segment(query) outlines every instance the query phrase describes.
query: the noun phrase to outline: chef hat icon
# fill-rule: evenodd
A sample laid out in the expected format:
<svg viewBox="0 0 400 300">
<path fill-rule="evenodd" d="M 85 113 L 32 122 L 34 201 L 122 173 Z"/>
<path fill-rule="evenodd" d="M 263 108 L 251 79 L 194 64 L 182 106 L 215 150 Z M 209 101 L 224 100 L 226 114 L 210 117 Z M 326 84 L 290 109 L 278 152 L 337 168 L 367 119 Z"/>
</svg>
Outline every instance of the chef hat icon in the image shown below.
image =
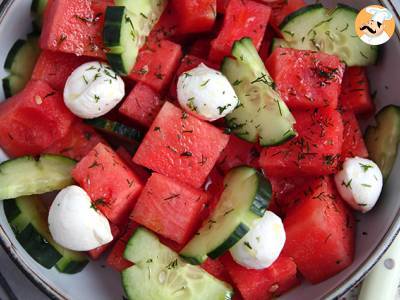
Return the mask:
<svg viewBox="0 0 400 300">
<path fill-rule="evenodd" d="M 372 15 L 371 21 L 372 20 L 383 24 L 385 20 L 391 20 L 393 17 L 391 13 L 385 8 L 370 7 L 366 7 L 366 12 Z"/>
</svg>

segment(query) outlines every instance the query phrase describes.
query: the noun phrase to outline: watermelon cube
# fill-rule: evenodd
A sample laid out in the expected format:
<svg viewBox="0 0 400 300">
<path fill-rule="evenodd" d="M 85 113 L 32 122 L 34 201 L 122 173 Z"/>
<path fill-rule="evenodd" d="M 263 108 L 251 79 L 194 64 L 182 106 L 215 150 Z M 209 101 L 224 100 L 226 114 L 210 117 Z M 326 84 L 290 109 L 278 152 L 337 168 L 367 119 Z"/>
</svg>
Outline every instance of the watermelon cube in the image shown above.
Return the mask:
<svg viewBox="0 0 400 300">
<path fill-rule="evenodd" d="M 295 11 L 307 5 L 307 3 L 303 0 L 278 0 L 276 1 L 281 3 L 277 6 L 273 8 L 272 13 L 271 22 L 272 26 L 278 29 L 280 24 L 281 24 L 286 17 Z"/>
<path fill-rule="evenodd" d="M 228 142 L 229 137 L 223 134 L 221 130 L 206 122 L 200 120 L 190 115 L 168 102 L 166 102 L 157 116 L 139 147 L 133 159 L 135 163 L 141 165 L 161 174 L 173 178 L 197 188 L 201 187 L 204 183 L 211 170 L 214 166 L 221 152 L 225 147 Z"/>
<path fill-rule="evenodd" d="M 180 183 L 175 180 L 154 172 L 147 182 L 139 198 L 131 216 L 132 220 L 148 228 L 164 237 L 182 244 L 188 241 L 194 233 L 200 223 L 200 214 L 208 198 L 206 193 L 202 191 Z"/>
<path fill-rule="evenodd" d="M 228 253 L 221 257 L 222 262 L 229 274 L 237 289 L 238 289 L 244 300 L 267 300 L 280 295 L 298 285 L 299 281 L 296 276 L 297 272 L 296 265 L 291 258 L 282 256 L 277 259 L 271 267 L 262 270 L 248 269 L 238 264 L 234 261 L 229 253 Z"/>
<path fill-rule="evenodd" d="M 91 60 L 90 58 L 82 56 L 78 56 L 73 54 L 43 50 L 40 55 L 37 61 L 32 75 L 32 79 L 39 80 L 44 80 L 51 86 L 55 89 L 59 91 L 63 91 L 67 79 L 74 70 L 79 66 Z"/>
<path fill-rule="evenodd" d="M 305 109 L 321 107 L 330 107 L 334 109 L 338 106 L 338 100 L 341 90 L 341 84 L 345 66 L 337 56 L 326 54 L 322 52 L 284 48 L 277 48 L 266 61 L 266 67 L 274 80 L 282 98 L 291 109 Z"/>
<path fill-rule="evenodd" d="M 330 108 L 323 108 L 318 109 L 294 112 L 293 114 L 297 122 L 295 126 L 299 136 L 282 145 L 263 149 L 261 153 L 260 164 L 268 176 L 286 177 L 299 176 L 317 176 L 321 175 L 332 174 L 337 171 L 338 162 L 342 150 L 343 136 L 343 125 L 341 116 L 339 112 Z"/>
<path fill-rule="evenodd" d="M 223 150 L 217 163 L 219 169 L 226 173 L 233 168 L 238 166 L 245 165 L 251 166 L 255 168 L 259 168 L 259 160 L 261 149 L 257 144 L 253 144 L 243 140 L 231 134 L 228 144 L 224 150 Z"/>
<path fill-rule="evenodd" d="M 187 55 L 182 58 L 179 68 L 177 70 L 171 85 L 170 88 L 170 92 L 169 90 L 170 95 L 173 99 L 177 99 L 177 85 L 179 76 L 186 72 L 195 68 L 202 63 L 206 64 L 208 67 L 218 69 L 218 67 L 214 64 L 208 62 L 204 59 L 191 55 Z"/>
<path fill-rule="evenodd" d="M 232 281 L 226 269 L 219 258 L 214 260 L 210 258 L 208 258 L 199 266 L 202 268 L 210 274 L 214 276 L 216 278 L 224 282 L 228 283 L 232 283 Z"/>
<path fill-rule="evenodd" d="M 123 255 L 127 244 L 130 238 L 135 231 L 139 225 L 133 222 L 129 221 L 122 236 L 116 241 L 111 251 L 107 257 L 106 262 L 107 266 L 108 266 L 121 273 L 124 269 L 131 267 L 133 263 L 125 259 Z"/>
<path fill-rule="evenodd" d="M 312 283 L 317 283 L 327 279 L 343 270 L 352 263 L 354 254 L 355 223 L 351 212 L 339 195 L 332 180 L 328 177 L 324 177 L 307 184 L 297 192 L 300 199 L 288 212 L 284 221 L 286 236 L 286 241 L 283 254 L 293 258 L 301 274 Z"/>
<path fill-rule="evenodd" d="M 231 49 L 235 41 L 245 37 L 251 38 L 257 50 L 260 48 L 271 13 L 271 9 L 269 6 L 249 0 L 231 0 L 229 3 L 225 13 L 223 26 L 216 39 L 211 42 L 211 50 L 209 56 L 209 60 L 220 63 L 224 57 L 231 55 Z"/>
<path fill-rule="evenodd" d="M 75 122 L 70 128 L 66 136 L 52 144 L 51 146 L 44 151 L 44 153 L 57 154 L 69 157 L 77 161 L 79 161 L 91 151 L 97 144 L 101 143 L 106 144 L 106 141 L 91 127 L 85 124 L 80 120 Z"/>
<path fill-rule="evenodd" d="M 370 93 L 369 84 L 365 68 L 359 67 L 351 67 L 346 69 L 343 80 L 342 87 L 342 92 L 340 96 L 340 102 L 343 108 L 351 110 L 356 114 L 367 115 L 371 115 L 375 111 L 375 107 L 372 99 Z"/>
<path fill-rule="evenodd" d="M 217 15 L 216 8 L 217 5 L 216 0 L 173 0 L 173 6 L 177 12 L 179 20 L 178 32 L 186 34 L 187 33 L 196 33 L 210 31 L 215 23 Z"/>
<path fill-rule="evenodd" d="M 116 152 L 119 156 L 125 163 L 128 166 L 135 172 L 144 184 L 150 176 L 150 172 L 144 168 L 136 164 L 132 161 L 130 153 L 127 151 L 125 147 L 121 146 L 116 150 Z"/>
<path fill-rule="evenodd" d="M 148 44 L 154 44 L 166 39 L 170 40 L 174 40 L 177 36 L 177 32 L 179 19 L 176 11 L 173 5 L 172 1 L 168 1 L 168 4 L 160 18 L 158 22 L 154 26 L 147 39 Z"/>
<path fill-rule="evenodd" d="M 129 76 L 133 80 L 141 82 L 148 85 L 156 92 L 162 92 L 169 84 L 173 78 L 174 73 L 178 66 L 180 59 L 182 56 L 182 51 L 181 46 L 172 42 L 165 40 L 153 44 L 147 43 L 139 52 L 136 63 L 133 70 Z"/>
<path fill-rule="evenodd" d="M 143 188 L 139 178 L 110 147 L 100 143 L 87 154 L 75 167 L 72 172 L 73 179 L 88 193 L 91 198 L 93 205 L 98 209 L 113 223 L 117 225 L 123 224 L 127 219 L 134 206 L 137 197 Z"/>
<path fill-rule="evenodd" d="M 161 108 L 164 101 L 162 101 L 159 95 L 155 91 L 144 83 L 138 82 L 126 98 L 123 103 L 119 109 L 119 112 L 131 119 L 149 128 L 151 124 Z"/>
<path fill-rule="evenodd" d="M 188 54 L 199 58 L 206 59 L 207 59 L 211 46 L 211 38 L 200 38 L 202 39 L 198 39 L 191 44 Z"/>
<path fill-rule="evenodd" d="M 120 229 L 116 226 L 114 224 L 110 223 L 111 232 L 113 237 L 113 240 L 107 244 L 101 246 L 91 250 L 87 252 L 90 258 L 94 260 L 98 260 L 104 252 L 105 252 L 113 245 L 116 240 L 120 235 Z"/>
<path fill-rule="evenodd" d="M 105 53 L 102 39 L 105 10 L 108 5 L 113 5 L 114 1 L 110 0 L 95 1 L 91 0 L 58 0 L 53 2 L 46 13 L 47 18 L 44 19 L 40 43 L 41 48 L 53 51 L 57 51 L 69 53 L 73 53 L 80 56 L 82 55 L 105 59 Z"/>
<path fill-rule="evenodd" d="M 299 189 L 303 188 L 304 185 L 314 180 L 316 178 L 314 177 L 301 176 L 303 177 L 269 177 L 269 181 L 271 182 L 273 194 L 273 207 L 276 213 L 281 216 L 285 216 L 290 207 L 299 201 Z M 270 205 L 268 209 L 273 210 Z"/>
<path fill-rule="evenodd" d="M 226 12 L 227 7 L 230 0 L 217 0 L 217 12 L 223 14 Z"/>
<path fill-rule="evenodd" d="M 355 157 L 355 156 L 367 158 L 368 156 L 368 151 L 366 147 L 360 127 L 357 119 L 353 112 L 349 111 L 344 111 L 342 114 L 344 130 L 343 133 L 343 143 L 341 156 L 342 160 L 344 160 L 349 157 Z"/>
<path fill-rule="evenodd" d="M 45 82 L 38 80 L 31 80 L 21 92 L 10 98 L 6 101 L 0 104 L 0 146 L 9 156 L 14 157 L 25 155 L 38 155 L 59 139 L 67 135 L 71 125 L 76 118 L 66 107 L 63 100 L 62 94 L 56 91 Z"/>
</svg>

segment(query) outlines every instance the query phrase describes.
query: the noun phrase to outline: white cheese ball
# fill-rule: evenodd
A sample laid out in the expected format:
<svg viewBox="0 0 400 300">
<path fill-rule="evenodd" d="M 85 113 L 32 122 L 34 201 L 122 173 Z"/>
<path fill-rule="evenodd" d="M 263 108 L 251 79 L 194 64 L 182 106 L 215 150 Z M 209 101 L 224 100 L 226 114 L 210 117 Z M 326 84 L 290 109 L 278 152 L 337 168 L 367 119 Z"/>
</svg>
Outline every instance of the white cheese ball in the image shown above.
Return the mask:
<svg viewBox="0 0 400 300">
<path fill-rule="evenodd" d="M 83 189 L 78 186 L 72 185 L 61 190 L 57 195 L 50 208 L 48 219 L 49 227 L 51 235 L 56 242 L 65 248 L 76 251 L 88 251 L 96 248 L 111 242 L 113 238 L 108 220 L 93 207 L 90 197 Z"/>
<path fill-rule="evenodd" d="M 383 185 L 383 176 L 378 166 L 371 160 L 358 157 L 347 158 L 343 165 L 342 169 L 335 176 L 335 182 L 338 190 L 341 196 L 351 207 L 364 213 L 372 209 L 376 203 L 381 193 Z"/>
<path fill-rule="evenodd" d="M 286 240 L 286 236 L 282 220 L 277 215 L 267 210 L 265 214 L 261 219 L 255 221 L 256 223 L 244 237 L 229 250 L 234 260 L 239 264 L 249 269 L 265 269 L 272 265 L 279 256 L 284 246 Z"/>
<path fill-rule="evenodd" d="M 73 71 L 67 80 L 64 90 L 64 102 L 71 112 L 77 116 L 84 119 L 92 119 L 106 114 L 118 104 L 123 98 L 125 94 L 125 88 L 123 80 L 113 71 L 109 65 L 101 62 L 94 61 L 83 64 Z"/>
<path fill-rule="evenodd" d="M 226 77 L 220 72 L 201 63 L 200 65 L 193 69 L 182 74 L 178 79 L 177 90 L 178 100 L 182 108 L 201 119 L 209 121 L 214 121 L 224 117 L 231 112 L 238 106 L 239 102 L 238 98 L 232 86 Z"/>
</svg>

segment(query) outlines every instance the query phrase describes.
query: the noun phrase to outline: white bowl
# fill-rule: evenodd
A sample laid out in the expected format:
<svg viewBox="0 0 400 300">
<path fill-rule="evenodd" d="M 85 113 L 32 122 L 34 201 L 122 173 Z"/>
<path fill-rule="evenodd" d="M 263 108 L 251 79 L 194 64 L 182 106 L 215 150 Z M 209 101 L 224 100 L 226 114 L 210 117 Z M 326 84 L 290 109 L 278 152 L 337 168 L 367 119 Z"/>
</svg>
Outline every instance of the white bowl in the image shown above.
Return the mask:
<svg viewBox="0 0 400 300">
<path fill-rule="evenodd" d="M 315 285 L 304 283 L 299 287 L 280 298 L 286 300 L 333 299 L 340 296 L 360 282 L 392 242 L 400 228 L 400 191 L 398 183 L 400 176 L 400 159 L 398 159 L 390 178 L 386 184 L 381 198 L 373 211 L 365 215 L 356 215 L 359 221 L 357 225 L 356 252 L 354 263 L 341 273 L 322 283 Z M 90 263 L 81 273 L 74 275 L 64 275 L 53 269 L 47 270 L 35 262 L 24 250 L 17 241 L 5 217 L 2 205 L 0 203 L 0 242 L 23 272 L 40 288 L 52 298 L 57 299 L 107 300 L 112 299 L 122 299 L 123 292 L 121 286 L 119 274 L 105 267 L 103 262 Z M 396 12 L 397 31 L 391 40 L 384 46 L 378 65 L 369 67 L 369 76 L 371 83 L 371 91 L 378 91 L 375 101 L 378 109 L 389 104 L 400 104 L 400 70 L 400 30 L 399 14 Z M 22 38 L 31 31 L 30 12 L 30 0 L 4 0 L 0 5 L 0 64 L 3 64 L 8 51 L 17 38 Z M 400 2 L 381 0 L 381 4 L 394 12 L 400 10 Z M 361 8 L 377 2 L 363 1 L 343 1 L 344 3 Z M 337 1 L 320 1 L 333 7 Z M 1 68 L 1 78 L 7 73 Z M 1 89 L 0 99 L 4 99 L 3 93 Z"/>
</svg>

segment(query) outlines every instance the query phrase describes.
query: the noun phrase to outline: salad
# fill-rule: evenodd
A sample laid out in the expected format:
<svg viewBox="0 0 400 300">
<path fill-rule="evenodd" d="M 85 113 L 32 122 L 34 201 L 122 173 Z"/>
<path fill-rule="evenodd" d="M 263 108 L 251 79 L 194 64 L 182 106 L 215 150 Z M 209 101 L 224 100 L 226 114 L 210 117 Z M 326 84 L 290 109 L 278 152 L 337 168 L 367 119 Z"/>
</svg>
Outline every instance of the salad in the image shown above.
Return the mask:
<svg viewBox="0 0 400 300">
<path fill-rule="evenodd" d="M 395 161 L 400 134 L 400 108 L 393 105 L 381 109 L 375 116 L 375 125 L 362 132 L 359 122 L 374 115 L 375 107 L 371 96 L 365 67 L 378 61 L 378 46 L 370 46 L 355 37 L 354 21 L 358 11 L 345 5 L 330 9 L 320 4 L 307 5 L 301 0 L 139 0 L 33 0 L 32 7 L 34 31 L 24 40 L 18 40 L 9 52 L 4 67 L 10 74 L 2 81 L 7 100 L 0 104 L 0 146 L 11 159 L 0 164 L 0 195 L 6 216 L 20 244 L 39 265 L 68 274 L 77 274 L 91 261 L 106 255 L 108 266 L 122 274 L 122 284 L 128 299 L 142 300 L 175 299 L 225 299 L 264 300 L 281 295 L 306 281 L 317 284 L 339 273 L 353 263 L 356 231 L 354 212 L 368 213 L 375 206 Z"/>
</svg>

